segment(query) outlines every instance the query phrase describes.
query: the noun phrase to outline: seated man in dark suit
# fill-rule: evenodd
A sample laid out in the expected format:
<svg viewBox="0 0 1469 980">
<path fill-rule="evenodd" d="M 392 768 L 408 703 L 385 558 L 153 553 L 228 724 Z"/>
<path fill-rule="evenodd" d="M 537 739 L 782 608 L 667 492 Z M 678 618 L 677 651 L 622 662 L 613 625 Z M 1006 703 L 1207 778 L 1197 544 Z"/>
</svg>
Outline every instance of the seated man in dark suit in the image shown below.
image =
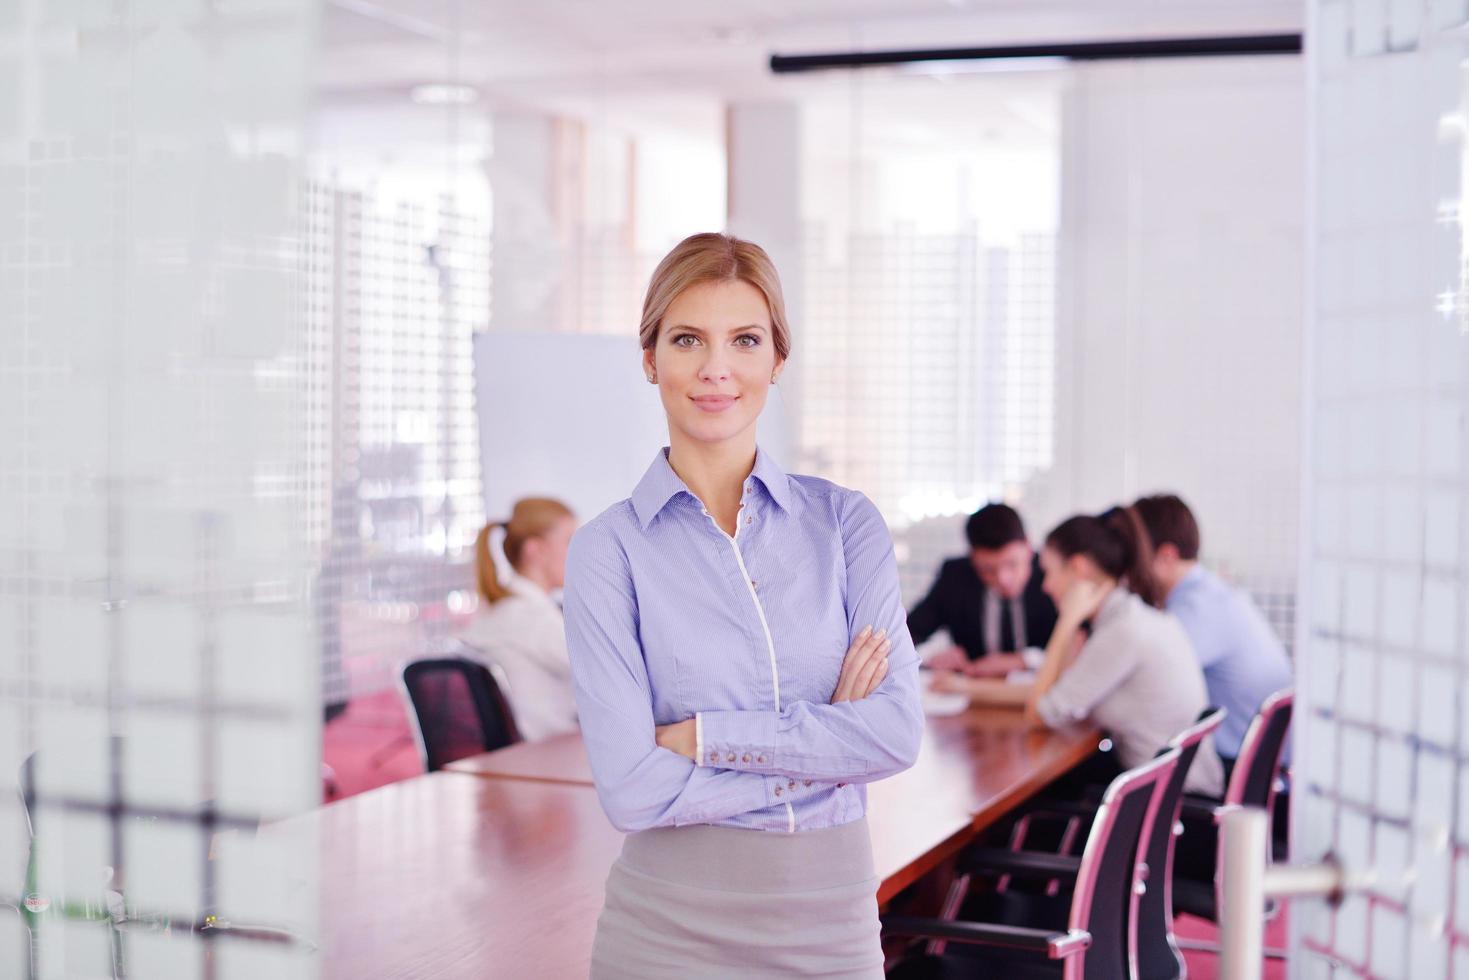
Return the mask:
<svg viewBox="0 0 1469 980">
<path fill-rule="evenodd" d="M 925 665 L 937 670 L 961 670 L 972 676 L 1000 676 L 1027 666 L 1024 650 L 1041 651 L 1047 644 L 1058 617 L 1054 604 L 1041 588 L 1042 573 L 1018 512 L 1006 505 L 993 502 L 970 516 L 965 529 L 971 550 L 969 556 L 945 561 L 931 590 L 908 614 L 908 625 L 914 643 L 921 643 L 940 629 L 946 629 L 955 645 L 925 660 Z"/>
</svg>

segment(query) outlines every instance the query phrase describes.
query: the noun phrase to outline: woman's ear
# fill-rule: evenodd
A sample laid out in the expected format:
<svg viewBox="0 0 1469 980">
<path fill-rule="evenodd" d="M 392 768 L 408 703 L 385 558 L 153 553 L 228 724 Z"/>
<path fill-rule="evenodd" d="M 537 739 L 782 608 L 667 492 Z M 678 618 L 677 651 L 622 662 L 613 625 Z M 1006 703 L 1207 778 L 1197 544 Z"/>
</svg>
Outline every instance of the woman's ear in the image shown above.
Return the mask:
<svg viewBox="0 0 1469 980">
<path fill-rule="evenodd" d="M 778 358 L 772 373 L 771 382 L 772 384 L 776 383 L 779 377 L 784 370 L 785 360 Z"/>
<path fill-rule="evenodd" d="M 656 383 L 655 352 L 655 348 L 650 347 L 643 351 L 643 372 L 649 383 Z"/>
</svg>

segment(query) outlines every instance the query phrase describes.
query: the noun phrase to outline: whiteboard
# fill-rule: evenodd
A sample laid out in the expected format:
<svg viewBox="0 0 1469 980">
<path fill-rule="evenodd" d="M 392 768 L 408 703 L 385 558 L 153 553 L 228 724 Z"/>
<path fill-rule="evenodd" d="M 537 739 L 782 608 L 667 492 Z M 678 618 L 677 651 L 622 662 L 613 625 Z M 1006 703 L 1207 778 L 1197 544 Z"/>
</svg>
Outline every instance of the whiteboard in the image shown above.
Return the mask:
<svg viewBox="0 0 1469 980">
<path fill-rule="evenodd" d="M 657 388 L 646 382 L 636 337 L 497 331 L 478 334 L 475 339 L 474 374 L 484 496 L 487 520 L 508 518 L 514 501 L 525 496 L 550 496 L 566 502 L 583 523 L 631 493 L 659 449 L 667 444 L 667 426 Z M 788 457 L 785 412 L 778 386 L 774 386 L 758 423 L 759 445 L 784 467 Z"/>
</svg>

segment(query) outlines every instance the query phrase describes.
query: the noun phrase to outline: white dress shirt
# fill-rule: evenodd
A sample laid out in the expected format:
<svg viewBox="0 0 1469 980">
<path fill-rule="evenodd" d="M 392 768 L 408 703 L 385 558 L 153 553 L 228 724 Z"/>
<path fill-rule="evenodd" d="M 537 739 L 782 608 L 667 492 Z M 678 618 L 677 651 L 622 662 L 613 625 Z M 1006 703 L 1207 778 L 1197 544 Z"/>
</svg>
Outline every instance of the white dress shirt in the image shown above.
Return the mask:
<svg viewBox="0 0 1469 980">
<path fill-rule="evenodd" d="M 460 638 L 504 671 L 510 688 L 505 693 L 510 702 L 520 734 L 528 741 L 577 730 L 577 716 L 561 610 L 549 595 L 535 583 L 512 572 L 504 583 L 511 595 L 492 604 L 482 602 L 480 610 Z"/>
</svg>

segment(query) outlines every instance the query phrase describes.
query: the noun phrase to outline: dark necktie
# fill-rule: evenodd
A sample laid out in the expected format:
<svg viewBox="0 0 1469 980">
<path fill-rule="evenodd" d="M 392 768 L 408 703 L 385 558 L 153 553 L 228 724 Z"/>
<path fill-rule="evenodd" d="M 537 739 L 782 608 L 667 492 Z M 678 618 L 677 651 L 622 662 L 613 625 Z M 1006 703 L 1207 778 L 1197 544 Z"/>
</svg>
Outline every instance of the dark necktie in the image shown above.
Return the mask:
<svg viewBox="0 0 1469 980">
<path fill-rule="evenodd" d="M 1000 634 L 999 638 L 1000 652 L 1015 653 L 1016 641 L 1012 613 L 1012 601 L 1002 597 L 1000 601 L 1001 609 Z"/>
</svg>

